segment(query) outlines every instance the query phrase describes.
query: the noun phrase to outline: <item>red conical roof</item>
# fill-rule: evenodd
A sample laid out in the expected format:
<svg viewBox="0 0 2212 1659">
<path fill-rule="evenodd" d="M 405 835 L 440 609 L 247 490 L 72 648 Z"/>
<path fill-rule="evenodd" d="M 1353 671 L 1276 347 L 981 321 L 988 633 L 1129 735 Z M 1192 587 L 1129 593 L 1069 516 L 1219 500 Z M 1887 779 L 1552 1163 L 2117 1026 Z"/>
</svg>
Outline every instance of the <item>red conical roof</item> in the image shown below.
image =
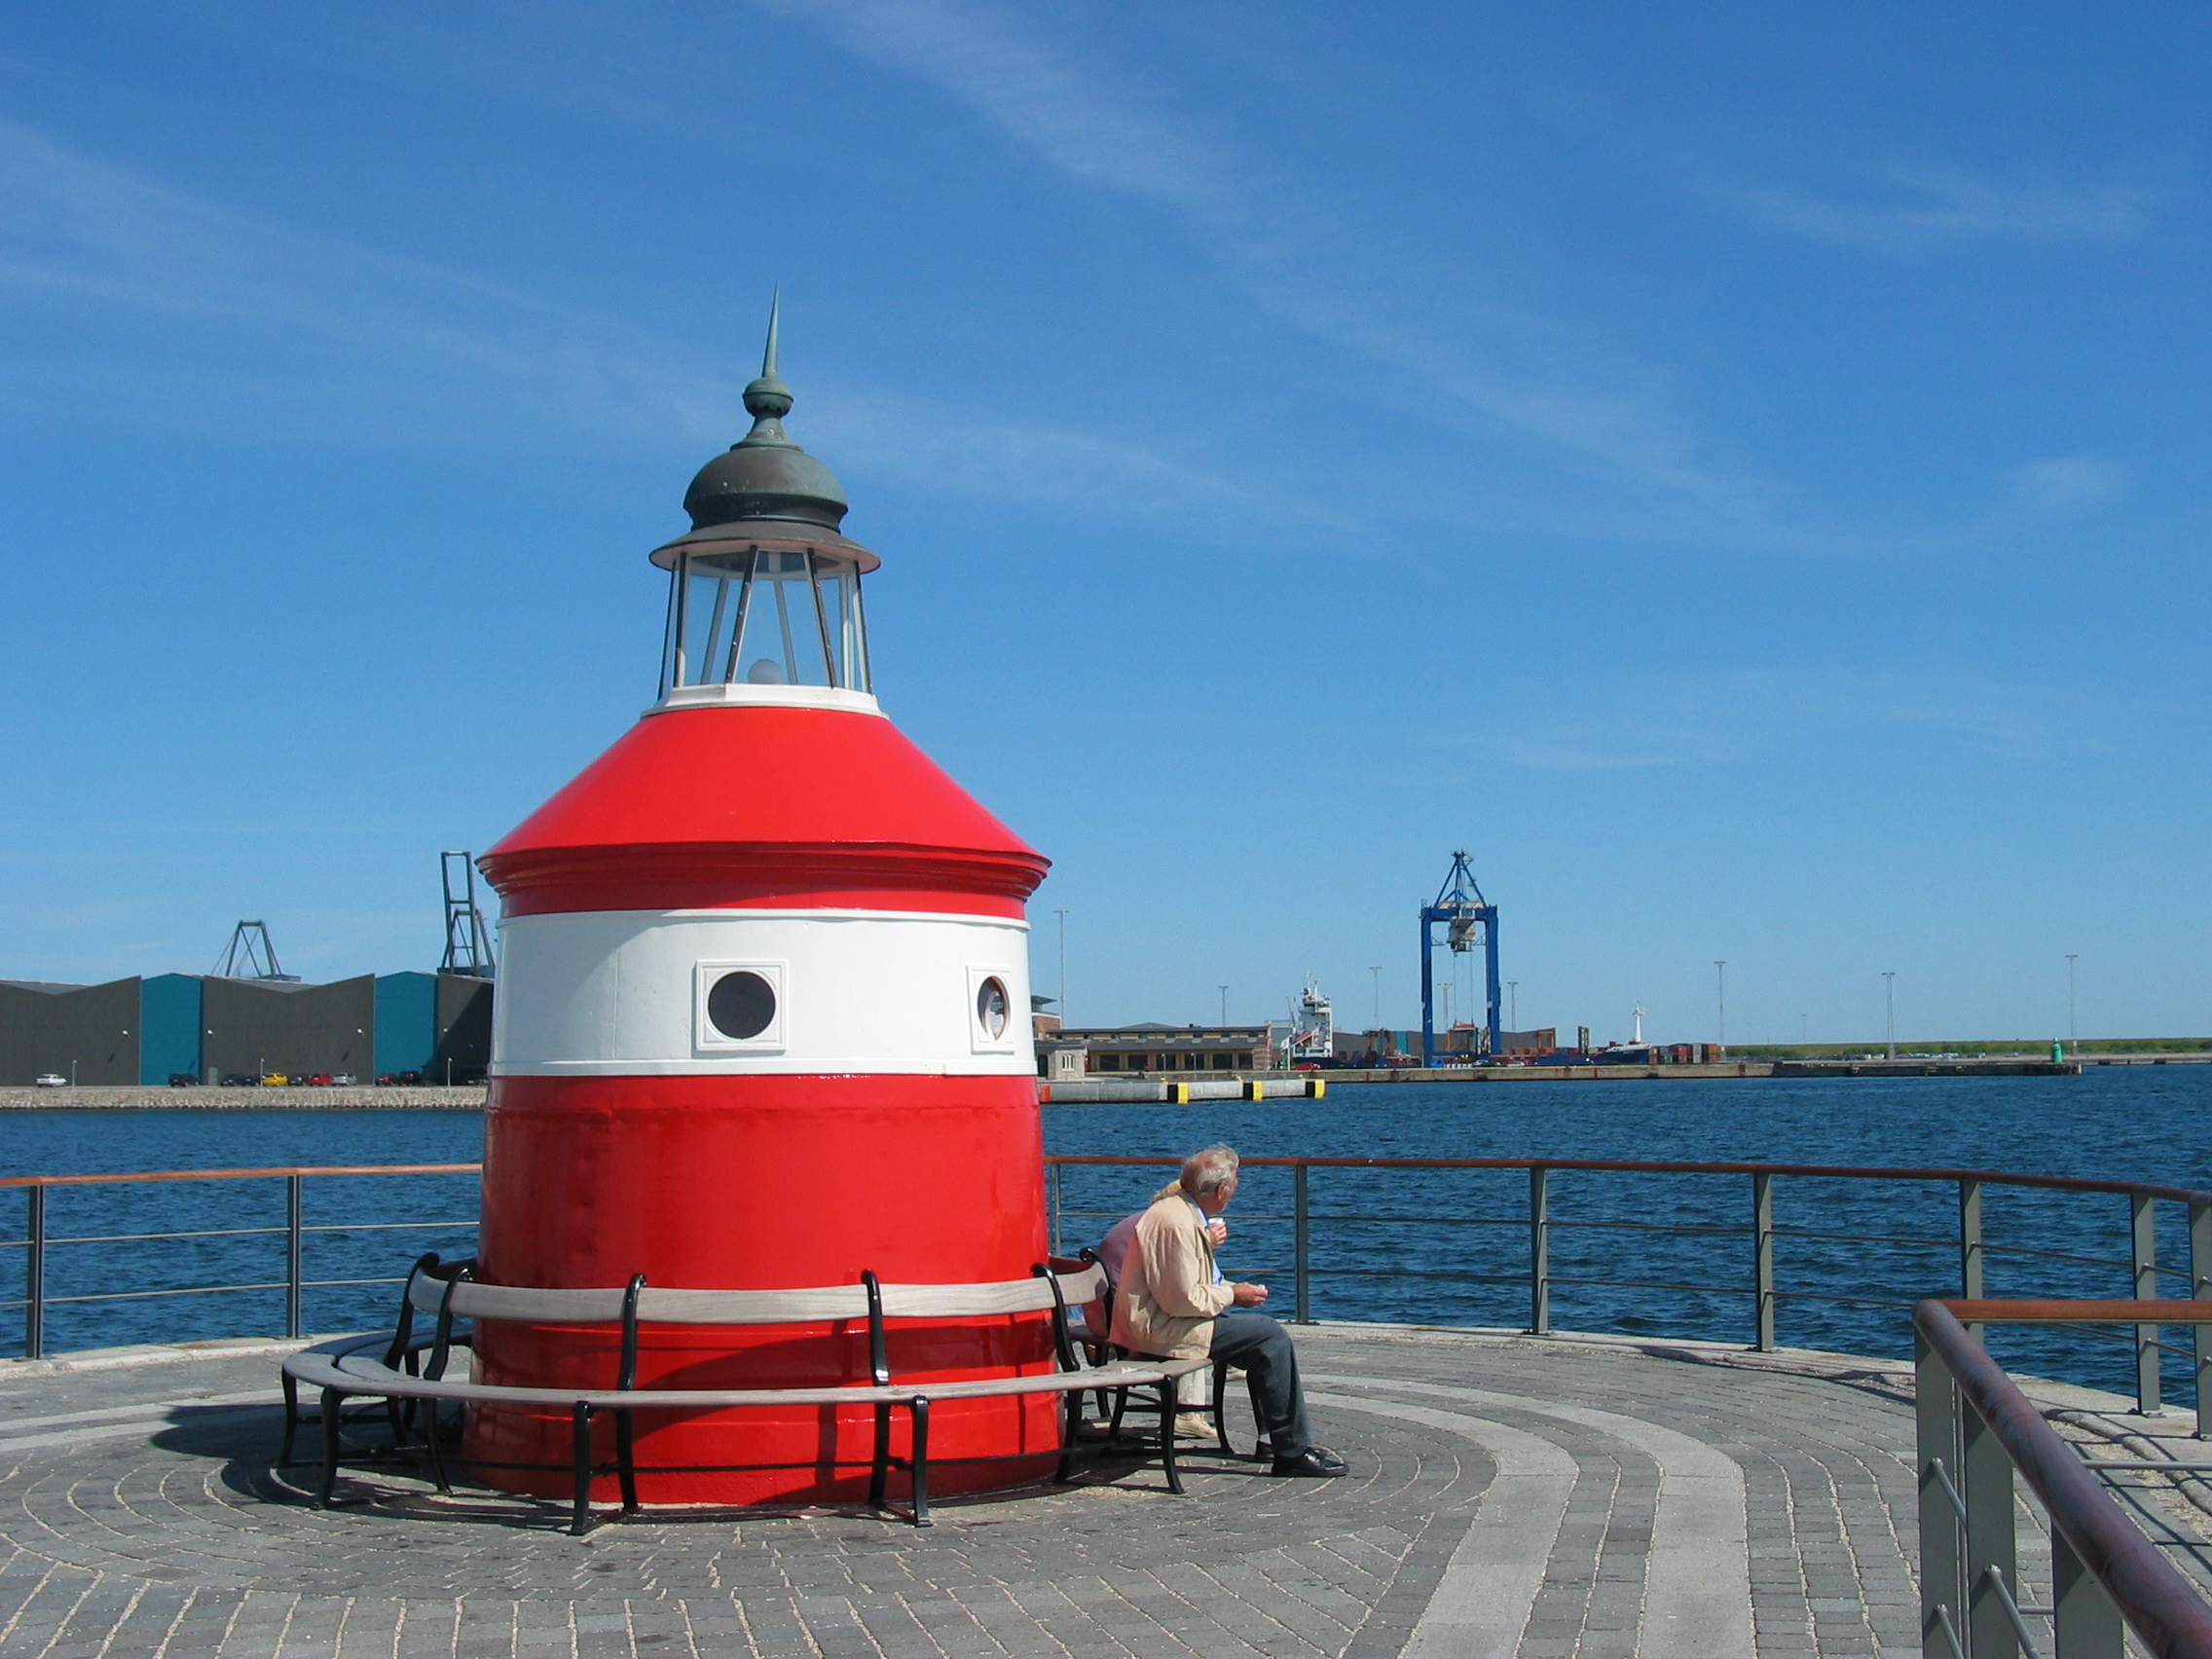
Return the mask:
<svg viewBox="0 0 2212 1659">
<path fill-rule="evenodd" d="M 485 856 L 480 865 L 513 915 L 551 911 L 775 906 L 953 911 L 1015 916 L 1050 866 L 880 716 L 839 710 L 739 706 L 675 710 L 647 716 Z"/>
</svg>

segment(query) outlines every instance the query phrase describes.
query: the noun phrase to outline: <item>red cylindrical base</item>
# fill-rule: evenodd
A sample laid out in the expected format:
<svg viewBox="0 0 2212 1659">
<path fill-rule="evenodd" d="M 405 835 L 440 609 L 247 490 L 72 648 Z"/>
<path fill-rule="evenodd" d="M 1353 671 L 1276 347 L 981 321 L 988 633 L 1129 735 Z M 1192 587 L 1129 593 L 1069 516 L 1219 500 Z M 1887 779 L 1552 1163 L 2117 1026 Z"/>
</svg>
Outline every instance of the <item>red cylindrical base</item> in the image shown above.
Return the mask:
<svg viewBox="0 0 2212 1659">
<path fill-rule="evenodd" d="M 480 1277 L 492 1283 L 540 1287 L 621 1286 L 636 1272 L 667 1288 L 779 1289 L 856 1283 L 866 1269 L 890 1283 L 987 1282 L 1024 1277 L 1047 1252 L 1036 1085 L 1025 1077 L 856 1076 L 498 1078 L 487 1106 Z M 865 1494 L 874 1420 L 867 1407 L 637 1414 L 640 1495 L 646 1502 L 847 1501 Z M 865 1382 L 869 1375 L 866 1321 L 840 1326 L 647 1327 L 641 1338 L 638 1386 L 775 1387 Z M 935 1404 L 930 1443 L 933 1492 L 979 1491 L 1039 1479 L 1060 1432 L 1056 1395 Z M 968 1321 L 893 1321 L 888 1338 L 892 1372 L 902 1382 L 1031 1373 L 1054 1367 L 1049 1316 L 1029 1313 Z M 607 1388 L 616 1382 L 617 1332 L 488 1321 L 476 1336 L 476 1373 L 486 1382 Z M 567 1495 L 572 1444 L 568 1415 L 481 1408 L 470 1410 L 464 1454 L 483 1480 L 509 1490 Z M 894 1413 L 893 1452 L 907 1451 L 905 1413 Z M 611 1454 L 611 1423 L 603 1426 L 602 1461 Z"/>
</svg>

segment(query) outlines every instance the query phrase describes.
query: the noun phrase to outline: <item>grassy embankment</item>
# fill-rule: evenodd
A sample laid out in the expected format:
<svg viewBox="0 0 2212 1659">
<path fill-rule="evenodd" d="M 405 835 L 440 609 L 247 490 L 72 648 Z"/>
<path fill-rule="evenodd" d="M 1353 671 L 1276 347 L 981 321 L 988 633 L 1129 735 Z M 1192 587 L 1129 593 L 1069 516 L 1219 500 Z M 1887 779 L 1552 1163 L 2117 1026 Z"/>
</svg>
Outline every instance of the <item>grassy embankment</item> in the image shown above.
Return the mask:
<svg viewBox="0 0 2212 1659">
<path fill-rule="evenodd" d="M 2052 1038 L 1981 1041 L 1899 1041 L 1899 1055 L 1945 1054 L 2047 1057 Z M 1877 1041 L 1847 1044 L 1806 1045 L 1730 1044 L 1728 1053 L 1731 1058 L 1787 1059 L 1848 1059 L 1883 1055 L 1886 1045 Z M 2081 1040 L 2080 1054 L 2212 1052 L 2212 1037 L 2168 1037 L 2164 1038 Z M 2071 1058 L 2075 1048 L 2068 1046 Z"/>
</svg>

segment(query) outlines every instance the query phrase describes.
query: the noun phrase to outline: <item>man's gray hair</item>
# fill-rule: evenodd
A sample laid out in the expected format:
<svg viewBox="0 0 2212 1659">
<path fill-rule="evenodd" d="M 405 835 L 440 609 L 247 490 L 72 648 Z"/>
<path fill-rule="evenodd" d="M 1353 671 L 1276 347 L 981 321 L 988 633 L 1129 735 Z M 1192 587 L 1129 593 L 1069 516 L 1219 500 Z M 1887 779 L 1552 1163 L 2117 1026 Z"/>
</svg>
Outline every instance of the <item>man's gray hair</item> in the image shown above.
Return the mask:
<svg viewBox="0 0 2212 1659">
<path fill-rule="evenodd" d="M 1226 1145 L 1217 1144 L 1191 1155 L 1183 1163 L 1179 1184 L 1184 1191 L 1194 1197 L 1210 1194 L 1230 1185 L 1237 1179 L 1239 1161 L 1236 1152 Z"/>
</svg>

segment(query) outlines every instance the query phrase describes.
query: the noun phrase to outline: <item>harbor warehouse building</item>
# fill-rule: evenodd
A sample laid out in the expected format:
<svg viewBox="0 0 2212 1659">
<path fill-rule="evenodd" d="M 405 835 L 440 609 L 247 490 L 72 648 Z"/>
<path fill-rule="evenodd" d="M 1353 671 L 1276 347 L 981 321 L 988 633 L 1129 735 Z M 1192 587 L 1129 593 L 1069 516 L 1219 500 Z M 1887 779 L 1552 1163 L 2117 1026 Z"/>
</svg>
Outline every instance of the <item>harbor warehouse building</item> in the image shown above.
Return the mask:
<svg viewBox="0 0 2212 1659">
<path fill-rule="evenodd" d="M 473 976 L 400 972 L 312 985 L 290 980 L 171 975 L 126 978 L 95 985 L 0 979 L 0 1086 L 25 1086 L 48 1074 L 85 1086 L 163 1085 L 181 1075 L 211 1083 L 229 1075 L 352 1076 L 366 1083 L 376 1076 L 414 1072 L 430 1081 L 480 1081 L 488 1066 L 493 982 Z"/>
</svg>

